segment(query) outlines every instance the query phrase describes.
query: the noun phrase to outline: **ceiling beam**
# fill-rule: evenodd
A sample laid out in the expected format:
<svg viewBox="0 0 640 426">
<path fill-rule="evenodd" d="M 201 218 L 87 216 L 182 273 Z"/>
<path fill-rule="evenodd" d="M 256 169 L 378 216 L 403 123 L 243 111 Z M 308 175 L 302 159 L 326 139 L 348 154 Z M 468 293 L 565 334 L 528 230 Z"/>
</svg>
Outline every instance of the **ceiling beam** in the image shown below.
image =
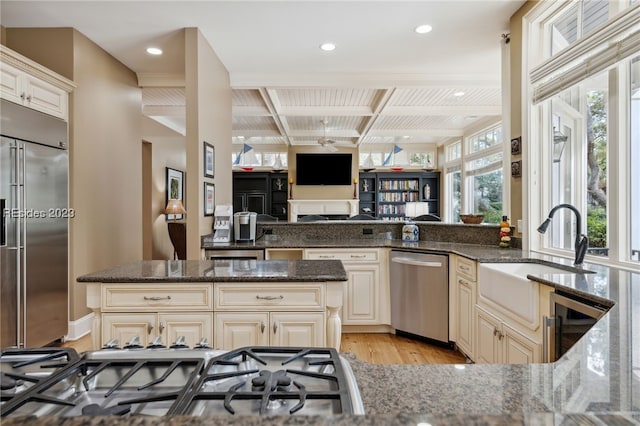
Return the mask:
<svg viewBox="0 0 640 426">
<path fill-rule="evenodd" d="M 405 106 L 388 106 L 379 114 L 386 116 L 468 116 L 472 115 L 479 116 L 502 115 L 501 106 L 440 106 L 434 105 L 432 106 L 421 106 L 417 107 Z"/>
</svg>

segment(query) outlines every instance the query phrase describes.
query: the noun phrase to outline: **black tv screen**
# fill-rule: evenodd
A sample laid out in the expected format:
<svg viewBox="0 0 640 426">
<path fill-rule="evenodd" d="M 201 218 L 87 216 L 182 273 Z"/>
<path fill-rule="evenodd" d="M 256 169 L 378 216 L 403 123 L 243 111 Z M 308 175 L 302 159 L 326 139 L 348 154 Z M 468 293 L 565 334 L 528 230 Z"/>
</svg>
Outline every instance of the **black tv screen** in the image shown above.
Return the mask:
<svg viewBox="0 0 640 426">
<path fill-rule="evenodd" d="M 346 153 L 329 153 L 325 154 L 313 153 L 298 153 L 296 156 L 296 185 L 350 185 L 352 173 L 352 154 Z"/>
</svg>

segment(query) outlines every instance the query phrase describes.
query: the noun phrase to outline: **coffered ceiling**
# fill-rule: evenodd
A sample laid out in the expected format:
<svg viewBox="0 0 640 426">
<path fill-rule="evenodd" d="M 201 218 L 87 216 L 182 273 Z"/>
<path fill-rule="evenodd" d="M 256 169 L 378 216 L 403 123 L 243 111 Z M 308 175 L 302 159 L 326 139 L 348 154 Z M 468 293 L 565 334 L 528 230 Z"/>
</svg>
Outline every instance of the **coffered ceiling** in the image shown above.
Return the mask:
<svg viewBox="0 0 640 426">
<path fill-rule="evenodd" d="M 184 37 L 181 28 L 198 27 L 228 70 L 233 88 L 233 143 L 274 144 L 281 147 L 314 144 L 323 136 L 345 146 L 399 143 L 441 143 L 460 136 L 468 129 L 501 114 L 500 68 L 502 34 L 508 32 L 509 17 L 525 2 L 508 0 L 340 1 L 287 0 L 273 1 L 59 1 L 2 1 L 1 24 L 6 27 L 74 27 L 141 76 L 184 74 Z M 184 90 L 179 87 L 144 87 L 143 92 L 143 113 L 184 135 Z M 161 47 L 165 54 L 153 58 L 144 51 L 150 45 Z M 414 27 L 428 23 L 434 30 L 427 34 L 416 34 Z M 337 47 L 333 52 L 322 51 L 319 46 L 329 40 Z"/>
</svg>

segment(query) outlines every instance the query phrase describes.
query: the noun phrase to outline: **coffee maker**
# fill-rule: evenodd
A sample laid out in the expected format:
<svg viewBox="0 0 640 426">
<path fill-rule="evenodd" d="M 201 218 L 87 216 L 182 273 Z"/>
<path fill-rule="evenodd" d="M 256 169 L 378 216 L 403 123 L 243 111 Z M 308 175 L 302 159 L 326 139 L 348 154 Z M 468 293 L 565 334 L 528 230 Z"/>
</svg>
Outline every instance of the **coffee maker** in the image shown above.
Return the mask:
<svg viewBox="0 0 640 426">
<path fill-rule="evenodd" d="M 234 214 L 234 229 L 235 241 L 251 241 L 255 242 L 256 236 L 256 227 L 257 213 L 253 212 L 238 212 Z"/>
</svg>

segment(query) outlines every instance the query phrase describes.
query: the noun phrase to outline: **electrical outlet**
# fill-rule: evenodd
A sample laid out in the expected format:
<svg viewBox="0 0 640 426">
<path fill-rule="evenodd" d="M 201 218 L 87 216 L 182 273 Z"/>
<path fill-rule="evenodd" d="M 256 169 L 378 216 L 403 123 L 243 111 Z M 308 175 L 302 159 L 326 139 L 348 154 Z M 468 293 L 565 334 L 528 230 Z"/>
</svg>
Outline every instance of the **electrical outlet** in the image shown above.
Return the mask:
<svg viewBox="0 0 640 426">
<path fill-rule="evenodd" d="M 371 228 L 363 228 L 363 235 L 372 235 L 373 233 L 373 229 Z"/>
<path fill-rule="evenodd" d="M 263 231 L 265 235 L 271 235 L 273 232 L 272 228 L 263 228 Z"/>
<path fill-rule="evenodd" d="M 517 227 L 516 231 L 519 233 L 523 233 L 523 223 L 522 219 L 518 219 L 517 222 Z"/>
</svg>

